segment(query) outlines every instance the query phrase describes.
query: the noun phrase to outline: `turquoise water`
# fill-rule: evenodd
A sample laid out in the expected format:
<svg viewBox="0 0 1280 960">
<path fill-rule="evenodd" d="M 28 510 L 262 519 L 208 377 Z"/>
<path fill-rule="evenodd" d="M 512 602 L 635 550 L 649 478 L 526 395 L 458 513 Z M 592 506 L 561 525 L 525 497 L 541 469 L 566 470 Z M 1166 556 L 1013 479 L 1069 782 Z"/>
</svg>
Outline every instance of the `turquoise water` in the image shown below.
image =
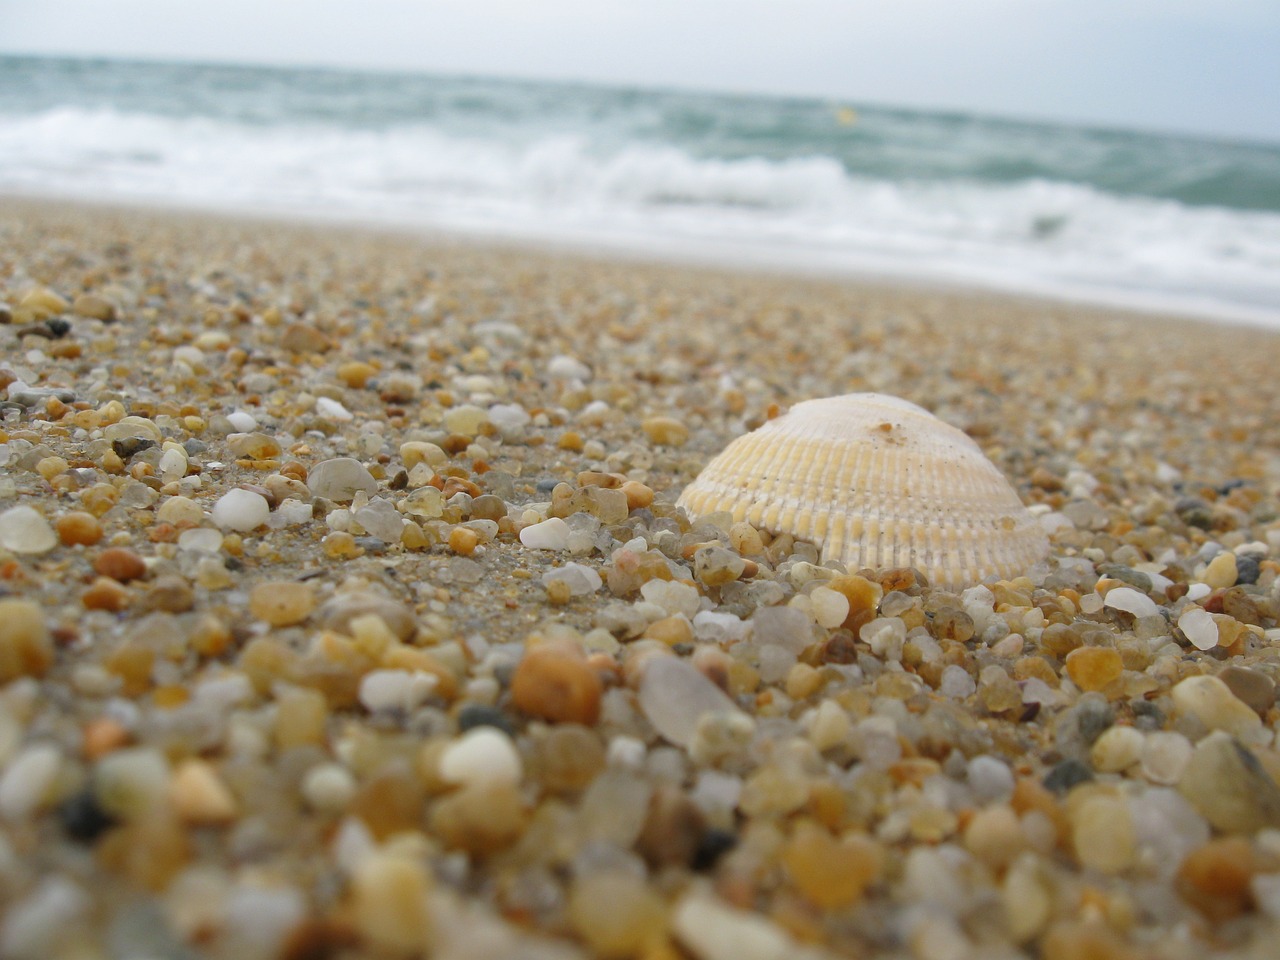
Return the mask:
<svg viewBox="0 0 1280 960">
<path fill-rule="evenodd" d="M 890 273 L 1280 322 L 1280 146 L 1037 123 L 848 103 L 401 74 L 0 57 L 0 191 L 380 221 L 697 257 L 823 270 Z"/>
</svg>

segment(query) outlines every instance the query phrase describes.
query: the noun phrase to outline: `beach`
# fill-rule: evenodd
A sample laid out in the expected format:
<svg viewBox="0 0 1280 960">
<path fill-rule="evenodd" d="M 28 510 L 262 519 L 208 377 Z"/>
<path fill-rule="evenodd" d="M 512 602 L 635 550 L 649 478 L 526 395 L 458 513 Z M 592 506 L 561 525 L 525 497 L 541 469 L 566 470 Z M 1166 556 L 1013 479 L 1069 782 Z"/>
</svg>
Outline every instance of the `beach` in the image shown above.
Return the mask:
<svg viewBox="0 0 1280 960">
<path fill-rule="evenodd" d="M 748 960 L 784 957 L 1181 958 L 1270 956 L 1280 922 L 1280 756 L 1274 686 L 1280 675 L 1280 334 L 1265 329 L 959 289 L 684 266 L 366 228 L 11 199 L 0 202 L 0 409 L 0 955 L 7 957 L 487 957 Z M 945 591 L 911 569 L 859 569 L 828 561 L 810 544 L 723 521 L 691 523 L 675 499 L 727 443 L 804 400 L 861 391 L 901 396 L 968 434 L 1007 479 L 1051 539 L 1047 557 L 1010 577 Z M 669 688 L 644 681 L 656 661 L 679 661 Z"/>
</svg>

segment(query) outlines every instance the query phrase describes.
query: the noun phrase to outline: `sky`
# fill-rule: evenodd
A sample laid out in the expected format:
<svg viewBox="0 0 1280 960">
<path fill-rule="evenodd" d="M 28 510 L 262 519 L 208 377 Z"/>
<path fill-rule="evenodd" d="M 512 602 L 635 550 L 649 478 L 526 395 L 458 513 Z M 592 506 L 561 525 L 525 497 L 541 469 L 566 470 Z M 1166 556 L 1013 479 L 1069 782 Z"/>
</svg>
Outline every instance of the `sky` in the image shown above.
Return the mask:
<svg viewBox="0 0 1280 960">
<path fill-rule="evenodd" d="M 817 96 L 864 103 L 964 110 L 1009 116 L 1280 141 L 1280 0 L 734 0 L 308 0 L 0 0 L 0 52 L 374 68 Z"/>
</svg>

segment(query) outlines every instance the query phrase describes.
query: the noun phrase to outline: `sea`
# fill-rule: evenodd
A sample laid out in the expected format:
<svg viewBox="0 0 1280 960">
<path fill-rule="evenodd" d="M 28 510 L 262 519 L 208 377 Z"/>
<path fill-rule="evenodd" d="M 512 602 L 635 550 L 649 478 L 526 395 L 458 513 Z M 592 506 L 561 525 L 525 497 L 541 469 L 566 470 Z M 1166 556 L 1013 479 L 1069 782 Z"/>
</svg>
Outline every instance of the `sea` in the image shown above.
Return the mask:
<svg viewBox="0 0 1280 960">
<path fill-rule="evenodd" d="M 0 56 L 0 194 L 106 201 L 366 224 L 685 261 L 980 287 L 1280 327 L 1280 145 L 886 106 L 850 100 L 762 96 L 410 73 Z"/>
</svg>

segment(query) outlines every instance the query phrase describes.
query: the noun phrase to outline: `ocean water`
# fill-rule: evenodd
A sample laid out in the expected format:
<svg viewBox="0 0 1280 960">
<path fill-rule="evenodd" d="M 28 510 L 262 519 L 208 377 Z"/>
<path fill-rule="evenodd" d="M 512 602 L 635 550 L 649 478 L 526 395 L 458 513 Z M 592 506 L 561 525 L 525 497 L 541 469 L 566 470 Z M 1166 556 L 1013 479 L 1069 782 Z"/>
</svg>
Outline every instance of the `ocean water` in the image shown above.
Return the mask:
<svg viewBox="0 0 1280 960">
<path fill-rule="evenodd" d="M 95 199 L 383 223 L 695 259 L 827 272 L 914 277 L 1280 325 L 1280 144 L 1234 142 L 797 98 L 773 98 L 391 73 L 0 57 L 0 193 Z"/>
</svg>

